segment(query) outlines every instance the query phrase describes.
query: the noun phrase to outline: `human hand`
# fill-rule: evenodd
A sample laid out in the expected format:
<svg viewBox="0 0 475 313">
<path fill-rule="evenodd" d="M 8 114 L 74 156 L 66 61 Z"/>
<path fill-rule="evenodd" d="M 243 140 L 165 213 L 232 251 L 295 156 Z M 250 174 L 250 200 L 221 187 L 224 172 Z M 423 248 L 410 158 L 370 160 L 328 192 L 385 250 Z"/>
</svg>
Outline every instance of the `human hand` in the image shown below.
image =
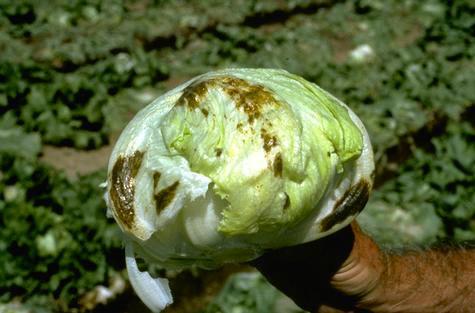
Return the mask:
<svg viewBox="0 0 475 313">
<path fill-rule="evenodd" d="M 302 308 L 311 312 L 338 312 L 355 310 L 357 306 L 368 298 L 376 286 L 384 268 L 384 255 L 370 237 L 363 233 L 355 221 L 351 225 L 333 234 L 318 240 L 303 244 L 270 251 L 251 263 L 276 287 L 292 299 Z"/>
<path fill-rule="evenodd" d="M 271 283 L 295 301 L 301 308 L 313 312 L 383 312 L 387 313 L 398 312 L 472 312 L 475 305 L 475 250 L 472 245 L 462 246 L 444 246 L 426 249 L 408 250 L 398 254 L 383 252 L 370 237 L 364 234 L 354 221 L 352 224 L 334 234 L 318 240 L 304 244 L 271 251 L 251 262 Z"/>
</svg>

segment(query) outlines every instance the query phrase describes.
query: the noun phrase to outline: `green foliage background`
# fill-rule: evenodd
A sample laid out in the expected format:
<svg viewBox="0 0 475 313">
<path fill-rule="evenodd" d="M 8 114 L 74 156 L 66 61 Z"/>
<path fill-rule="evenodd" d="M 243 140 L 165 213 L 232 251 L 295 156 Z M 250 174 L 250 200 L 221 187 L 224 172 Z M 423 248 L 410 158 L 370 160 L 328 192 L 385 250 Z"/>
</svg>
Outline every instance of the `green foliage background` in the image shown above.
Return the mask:
<svg viewBox="0 0 475 313">
<path fill-rule="evenodd" d="M 471 1 L 362 0 L 352 1 L 299 0 L 285 1 L 258 0 L 154 1 L 63 1 L 2 1 L 0 5 L 0 252 L 0 303 L 26 303 L 25 310 L 46 312 L 81 311 L 80 297 L 99 284 L 106 284 L 112 275 L 121 274 L 124 268 L 120 234 L 113 221 L 106 219 L 100 184 L 105 179 L 105 169 L 73 179 L 39 159 L 45 146 L 70 147 L 89 151 L 106 145 L 136 111 L 174 85 L 200 73 L 223 67 L 263 67 L 282 68 L 315 82 L 340 98 L 358 113 L 370 131 L 377 163 L 377 185 L 367 208 L 358 221 L 382 244 L 388 247 L 431 244 L 437 240 L 475 240 L 475 62 L 475 4 Z M 205 312 L 269 312 L 280 295 L 258 275 L 245 273 L 232 277 Z M 7 312 L 7 305 L 2 305 L 0 312 Z"/>
</svg>

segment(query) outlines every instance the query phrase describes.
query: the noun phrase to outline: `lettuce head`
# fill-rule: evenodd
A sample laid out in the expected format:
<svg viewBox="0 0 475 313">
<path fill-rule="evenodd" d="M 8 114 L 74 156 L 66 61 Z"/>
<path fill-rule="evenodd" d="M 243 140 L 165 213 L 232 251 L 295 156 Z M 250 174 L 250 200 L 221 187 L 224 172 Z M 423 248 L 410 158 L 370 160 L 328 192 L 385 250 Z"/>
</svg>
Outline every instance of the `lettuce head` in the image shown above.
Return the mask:
<svg viewBox="0 0 475 313">
<path fill-rule="evenodd" d="M 159 311 L 172 301 L 166 278 L 152 279 L 148 273 L 139 271 L 135 262 L 135 255 L 169 269 L 179 269 L 191 267 L 214 268 L 229 262 L 246 262 L 258 257 L 266 250 L 303 243 L 320 238 L 336 231 L 349 224 L 365 205 L 371 188 L 374 169 L 373 155 L 368 135 L 361 121 L 346 105 L 316 85 L 283 70 L 263 69 L 227 69 L 201 75 L 175 88 L 157 99 L 138 113 L 125 129 L 116 144 L 109 162 L 106 199 L 110 212 L 125 234 L 127 264 L 132 284 L 143 301 L 154 311 Z"/>
</svg>

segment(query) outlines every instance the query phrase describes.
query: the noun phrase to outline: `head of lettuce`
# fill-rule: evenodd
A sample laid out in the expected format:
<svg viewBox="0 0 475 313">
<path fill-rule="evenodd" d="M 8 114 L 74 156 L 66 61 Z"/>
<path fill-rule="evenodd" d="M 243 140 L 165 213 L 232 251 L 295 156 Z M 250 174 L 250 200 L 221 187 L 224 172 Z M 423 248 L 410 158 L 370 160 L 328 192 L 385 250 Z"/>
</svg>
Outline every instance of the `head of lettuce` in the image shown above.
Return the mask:
<svg viewBox="0 0 475 313">
<path fill-rule="evenodd" d="M 282 70 L 262 69 L 228 69 L 201 75 L 164 94 L 138 113 L 121 134 L 109 162 L 106 200 L 111 213 L 125 234 L 127 267 L 132 284 L 141 298 L 153 311 L 158 312 L 172 301 L 167 279 L 153 279 L 147 272 L 140 272 L 135 261 L 135 254 L 150 262 L 177 269 L 194 266 L 213 268 L 228 262 L 250 261 L 269 249 L 299 244 L 320 238 L 336 231 L 349 224 L 365 205 L 371 188 L 374 165 L 370 141 L 361 121 L 346 105 L 314 84 Z"/>
</svg>

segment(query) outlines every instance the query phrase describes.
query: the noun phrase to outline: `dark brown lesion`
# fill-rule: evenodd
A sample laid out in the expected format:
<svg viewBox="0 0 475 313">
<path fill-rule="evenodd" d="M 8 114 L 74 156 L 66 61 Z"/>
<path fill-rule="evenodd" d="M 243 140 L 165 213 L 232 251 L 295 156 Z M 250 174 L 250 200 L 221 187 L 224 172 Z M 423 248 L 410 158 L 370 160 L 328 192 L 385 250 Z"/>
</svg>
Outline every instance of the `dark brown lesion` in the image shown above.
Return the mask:
<svg viewBox="0 0 475 313">
<path fill-rule="evenodd" d="M 216 148 L 215 151 L 216 157 L 220 157 L 222 155 L 223 149 L 219 148 Z"/>
<path fill-rule="evenodd" d="M 255 119 L 259 118 L 262 112 L 262 108 L 266 105 L 272 105 L 277 106 L 278 102 L 269 90 L 267 90 L 264 86 L 257 84 L 251 84 L 245 80 L 233 77 L 224 77 L 221 82 L 223 89 L 233 101 L 235 103 L 236 107 L 244 111 L 248 117 L 248 120 L 251 124 Z"/>
<path fill-rule="evenodd" d="M 287 193 L 283 193 L 285 194 L 285 201 L 283 206 L 283 210 L 286 211 L 290 206 L 290 198 L 288 194 Z"/>
<path fill-rule="evenodd" d="M 241 132 L 243 131 L 243 126 L 244 126 L 242 122 L 238 122 L 236 126 L 237 130 Z"/>
<path fill-rule="evenodd" d="M 186 88 L 185 88 L 183 93 L 177 101 L 177 105 L 185 106 L 191 108 L 191 109 L 198 108 L 203 100 L 207 94 L 209 86 L 212 81 L 208 80 L 192 84 Z"/>
<path fill-rule="evenodd" d="M 334 206 L 333 212 L 322 220 L 321 225 L 321 230 L 326 231 L 332 228 L 336 224 L 344 221 L 348 216 L 355 215 L 363 209 L 366 204 L 368 200 L 371 187 L 369 182 L 365 179 L 361 179 L 357 184 L 349 188 L 345 193 L 342 198 L 337 201 Z"/>
<path fill-rule="evenodd" d="M 111 184 L 109 194 L 117 216 L 125 227 L 129 229 L 132 229 L 134 225 L 135 213 L 134 206 L 135 184 L 136 183 L 135 178 L 137 175 L 143 159 L 144 152 L 136 151 L 132 156 L 119 156 L 112 169 L 110 178 Z"/>
<path fill-rule="evenodd" d="M 278 102 L 269 90 L 267 90 L 264 86 L 257 84 L 251 84 L 245 80 L 236 77 L 224 76 L 193 83 L 184 89 L 183 93 L 177 101 L 177 105 L 185 106 L 191 109 L 198 108 L 205 98 L 210 88 L 214 87 L 218 87 L 224 91 L 233 101 L 237 108 L 241 109 L 248 117 L 248 120 L 251 124 L 255 119 L 260 117 L 263 106 L 268 105 L 278 105 Z M 208 111 L 202 111 L 202 113 L 206 116 L 208 115 Z"/>
<path fill-rule="evenodd" d="M 263 127 L 261 130 L 261 137 L 263 141 L 263 149 L 267 152 L 268 152 L 274 147 L 278 145 L 278 142 L 276 136 L 274 135 L 269 134 Z"/>
<path fill-rule="evenodd" d="M 276 154 L 273 165 L 273 172 L 276 177 L 282 177 L 283 166 L 283 162 L 281 153 L 280 152 Z"/>
<path fill-rule="evenodd" d="M 201 108 L 201 111 L 206 118 L 207 116 L 208 118 L 209 112 L 207 109 L 203 108 Z"/>
<path fill-rule="evenodd" d="M 156 207 L 156 211 L 158 216 L 170 203 L 171 203 L 175 196 L 176 192 L 177 189 L 179 185 L 179 181 L 176 181 L 176 182 L 167 187 L 166 187 L 155 194 L 154 196 Z"/>
<path fill-rule="evenodd" d="M 153 173 L 153 190 L 155 190 L 159 182 L 161 175 L 161 173 L 157 171 Z"/>
</svg>

